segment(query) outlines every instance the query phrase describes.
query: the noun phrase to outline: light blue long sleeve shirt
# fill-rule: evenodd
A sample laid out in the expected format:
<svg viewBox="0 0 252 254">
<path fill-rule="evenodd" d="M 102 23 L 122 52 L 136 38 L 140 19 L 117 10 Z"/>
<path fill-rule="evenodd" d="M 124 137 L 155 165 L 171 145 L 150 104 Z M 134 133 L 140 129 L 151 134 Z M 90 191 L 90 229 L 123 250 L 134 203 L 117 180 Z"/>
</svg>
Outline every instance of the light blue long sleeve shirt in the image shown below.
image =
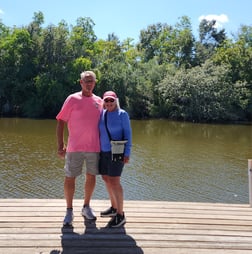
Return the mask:
<svg viewBox="0 0 252 254">
<path fill-rule="evenodd" d="M 125 150 L 124 155 L 126 156 L 130 156 L 132 143 L 132 131 L 129 116 L 127 112 L 125 110 L 121 109 L 117 109 L 117 110 L 110 112 L 104 109 L 102 113 L 99 124 L 100 137 L 101 151 L 106 152 L 112 151 L 111 150 L 111 146 L 110 141 L 105 125 L 105 112 L 107 111 L 107 126 L 111 136 L 112 140 L 128 140 L 128 141 L 125 146 Z"/>
</svg>

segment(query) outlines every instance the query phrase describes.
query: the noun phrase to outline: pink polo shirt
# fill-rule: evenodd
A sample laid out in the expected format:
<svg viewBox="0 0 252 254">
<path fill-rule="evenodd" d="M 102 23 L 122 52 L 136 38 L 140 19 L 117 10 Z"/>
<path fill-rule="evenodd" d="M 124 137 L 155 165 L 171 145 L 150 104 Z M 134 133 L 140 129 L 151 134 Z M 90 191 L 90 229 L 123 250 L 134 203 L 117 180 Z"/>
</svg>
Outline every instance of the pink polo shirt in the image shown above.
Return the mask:
<svg viewBox="0 0 252 254">
<path fill-rule="evenodd" d="M 94 94 L 90 97 L 82 96 L 82 92 L 78 92 L 68 96 L 63 105 L 60 111 L 56 117 L 57 120 L 62 120 L 67 122 L 68 130 L 68 135 L 67 152 L 100 152 L 99 131 L 98 125 L 100 117 L 100 114 L 102 110 L 102 99 Z"/>
</svg>

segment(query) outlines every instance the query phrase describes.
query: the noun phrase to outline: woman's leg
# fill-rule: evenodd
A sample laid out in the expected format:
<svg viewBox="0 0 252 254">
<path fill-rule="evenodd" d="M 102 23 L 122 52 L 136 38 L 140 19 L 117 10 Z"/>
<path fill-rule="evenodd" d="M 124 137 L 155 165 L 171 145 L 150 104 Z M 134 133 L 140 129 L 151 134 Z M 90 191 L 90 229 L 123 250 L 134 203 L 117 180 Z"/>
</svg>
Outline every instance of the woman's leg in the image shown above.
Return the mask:
<svg viewBox="0 0 252 254">
<path fill-rule="evenodd" d="M 120 176 L 116 176 L 112 177 L 108 176 L 109 187 L 115 203 L 116 203 L 117 213 L 123 215 L 123 190 L 122 186 L 120 182 Z"/>
<path fill-rule="evenodd" d="M 112 187 L 110 182 L 109 179 L 110 177 L 106 175 L 102 175 L 102 179 L 104 180 L 107 191 L 108 192 L 111 204 L 112 207 L 116 209 L 117 209 L 117 203 L 111 187 Z"/>
</svg>

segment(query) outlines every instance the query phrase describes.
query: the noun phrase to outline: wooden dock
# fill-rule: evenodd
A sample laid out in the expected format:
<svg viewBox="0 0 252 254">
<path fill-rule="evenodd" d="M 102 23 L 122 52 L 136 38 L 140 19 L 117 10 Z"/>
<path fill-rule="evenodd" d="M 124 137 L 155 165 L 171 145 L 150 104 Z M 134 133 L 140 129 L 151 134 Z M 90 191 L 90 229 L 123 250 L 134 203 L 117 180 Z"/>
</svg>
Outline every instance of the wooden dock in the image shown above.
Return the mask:
<svg viewBox="0 0 252 254">
<path fill-rule="evenodd" d="M 194 203 L 157 201 L 125 201 L 125 211 L 127 222 L 124 227 L 115 229 L 106 228 L 108 219 L 97 216 L 97 221 L 92 223 L 84 220 L 80 213 L 82 206 L 82 200 L 74 200 L 74 228 L 62 229 L 62 222 L 65 212 L 65 201 L 58 199 L 0 199 L 0 254 L 74 254 L 169 254 L 206 253 L 210 254 L 226 253 L 230 254 L 237 253 L 252 253 L 252 208 L 247 204 Z M 108 200 L 93 200 L 91 204 L 97 215 L 109 205 Z"/>
</svg>

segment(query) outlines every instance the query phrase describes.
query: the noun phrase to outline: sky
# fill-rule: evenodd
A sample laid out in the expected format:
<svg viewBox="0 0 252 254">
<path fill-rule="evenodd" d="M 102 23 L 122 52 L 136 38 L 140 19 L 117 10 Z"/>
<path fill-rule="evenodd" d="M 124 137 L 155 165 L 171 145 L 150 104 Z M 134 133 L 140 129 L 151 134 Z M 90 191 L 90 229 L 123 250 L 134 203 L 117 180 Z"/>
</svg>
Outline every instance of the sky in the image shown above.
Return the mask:
<svg viewBox="0 0 252 254">
<path fill-rule="evenodd" d="M 33 21 L 34 13 L 41 11 L 44 16 L 44 27 L 52 24 L 57 26 L 60 21 L 65 20 L 68 25 L 76 25 L 76 20 L 80 17 L 88 17 L 92 19 L 95 24 L 93 29 L 98 39 L 102 39 L 106 40 L 109 34 L 113 33 L 122 41 L 128 38 L 132 38 L 134 43 L 138 43 L 141 30 L 145 30 L 151 25 L 159 23 L 166 24 L 173 26 L 178 22 L 182 16 L 188 16 L 191 22 L 194 36 L 198 36 L 199 23 L 202 18 L 217 20 L 217 29 L 225 29 L 229 38 L 232 33 L 237 33 L 241 25 L 245 25 L 252 26 L 252 0 L 123 0 L 70 0 L 63 1 L 57 0 L 0 0 L 0 19 L 3 24 L 10 27 L 20 27 L 25 26 Z"/>
</svg>

